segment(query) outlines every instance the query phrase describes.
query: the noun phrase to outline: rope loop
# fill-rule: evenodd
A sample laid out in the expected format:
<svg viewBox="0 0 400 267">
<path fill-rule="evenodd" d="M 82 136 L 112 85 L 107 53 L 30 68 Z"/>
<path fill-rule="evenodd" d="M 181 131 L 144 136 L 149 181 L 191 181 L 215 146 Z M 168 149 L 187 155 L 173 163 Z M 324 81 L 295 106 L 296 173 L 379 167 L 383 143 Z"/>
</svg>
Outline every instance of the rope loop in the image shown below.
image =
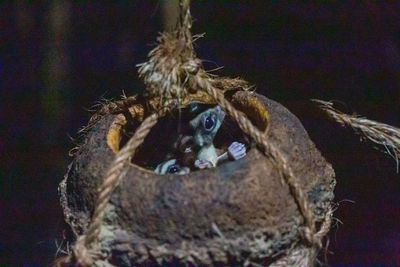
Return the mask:
<svg viewBox="0 0 400 267">
<path fill-rule="evenodd" d="M 157 123 L 158 118 L 164 114 L 168 108 L 166 108 L 159 113 L 154 113 L 145 119 L 138 128 L 132 138 L 128 142 L 116 155 L 114 160 L 111 164 L 106 176 L 98 191 L 98 197 L 93 215 L 90 223 L 85 235 L 79 236 L 73 248 L 73 255 L 77 263 L 83 266 L 91 266 L 100 256 L 97 245 L 97 240 L 100 233 L 102 223 L 104 218 L 105 210 L 111 197 L 113 191 L 125 175 L 129 164 L 137 148 L 141 145 L 153 126 Z"/>
<path fill-rule="evenodd" d="M 160 116 L 164 116 L 167 111 L 176 108 L 176 103 L 181 103 L 182 98 L 194 90 L 202 90 L 214 99 L 218 105 L 237 122 L 242 131 L 254 139 L 266 155 L 270 157 L 276 165 L 289 188 L 301 213 L 304 218 L 305 224 L 301 231 L 303 238 L 307 240 L 312 248 L 321 248 L 322 239 L 330 229 L 332 210 L 328 211 L 320 230 L 316 232 L 314 211 L 308 200 L 285 157 L 278 147 L 268 141 L 264 133 L 254 126 L 244 113 L 236 109 L 224 96 L 221 90 L 242 87 L 247 83 L 239 79 L 212 77 L 202 68 L 201 60 L 196 57 L 193 47 L 193 39 L 190 31 L 192 23 L 189 5 L 190 0 L 180 0 L 180 21 L 176 31 L 172 33 L 162 33 L 158 39 L 159 45 L 150 52 L 148 61 L 139 65 L 139 77 L 143 79 L 149 97 L 157 97 L 161 100 L 160 107 L 152 110 L 152 114 L 145 119 L 128 142 L 116 155 L 98 191 L 98 197 L 91 221 L 85 235 L 79 236 L 73 249 L 73 256 L 78 264 L 85 266 L 90 266 L 100 257 L 98 239 L 106 208 L 114 190 L 126 173 L 129 164 L 136 150 L 142 143 Z M 129 98 L 125 102 L 110 104 L 110 109 L 102 108 L 100 115 L 104 113 L 110 114 L 111 110 L 120 111 L 136 101 L 136 98 Z M 98 121 L 97 116 L 89 122 Z"/>
</svg>

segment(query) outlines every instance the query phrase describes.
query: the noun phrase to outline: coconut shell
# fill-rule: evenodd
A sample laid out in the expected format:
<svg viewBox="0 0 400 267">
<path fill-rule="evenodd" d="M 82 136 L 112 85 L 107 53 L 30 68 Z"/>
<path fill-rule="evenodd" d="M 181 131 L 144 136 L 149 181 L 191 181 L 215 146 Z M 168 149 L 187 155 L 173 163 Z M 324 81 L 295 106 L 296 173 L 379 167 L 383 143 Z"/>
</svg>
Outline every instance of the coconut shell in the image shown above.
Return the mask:
<svg viewBox="0 0 400 267">
<path fill-rule="evenodd" d="M 102 249 L 103 260 L 116 265 L 144 263 L 240 264 L 255 262 L 265 264 L 273 262 L 284 256 L 296 247 L 302 246 L 300 230 L 303 226 L 304 221 L 294 198 L 273 161 L 254 146 L 243 159 L 222 164 L 215 168 L 192 172 L 186 175 L 159 175 L 131 163 L 124 177 L 115 190 L 108 206 L 99 239 Z M 331 166 L 321 155 L 297 118 L 284 107 L 276 102 L 255 93 L 240 91 L 233 94 L 230 98 L 235 107 L 245 113 L 256 126 L 264 131 L 266 139 L 279 148 L 290 164 L 298 184 L 305 191 L 318 223 L 322 221 L 333 199 L 333 190 L 335 183 L 334 172 Z M 117 150 L 119 126 L 116 133 L 114 125 L 117 115 L 107 115 L 98 121 L 86 135 L 60 186 L 61 203 L 67 221 L 76 235 L 84 234 L 95 206 L 98 188 L 101 184 Z"/>
</svg>

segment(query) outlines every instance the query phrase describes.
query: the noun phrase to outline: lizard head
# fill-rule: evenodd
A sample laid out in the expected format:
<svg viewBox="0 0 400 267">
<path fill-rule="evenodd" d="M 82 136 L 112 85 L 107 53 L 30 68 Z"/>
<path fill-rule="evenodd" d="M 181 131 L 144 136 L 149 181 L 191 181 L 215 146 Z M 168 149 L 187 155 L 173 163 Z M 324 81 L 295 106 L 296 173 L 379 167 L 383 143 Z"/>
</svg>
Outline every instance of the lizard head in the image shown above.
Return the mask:
<svg viewBox="0 0 400 267">
<path fill-rule="evenodd" d="M 194 145 L 201 147 L 206 146 L 212 144 L 215 136 L 223 121 L 225 116 L 225 112 L 221 108 L 220 106 L 216 106 L 216 107 L 208 109 L 205 111 L 199 114 L 193 119 L 189 122 L 191 126 L 194 131 Z"/>
</svg>

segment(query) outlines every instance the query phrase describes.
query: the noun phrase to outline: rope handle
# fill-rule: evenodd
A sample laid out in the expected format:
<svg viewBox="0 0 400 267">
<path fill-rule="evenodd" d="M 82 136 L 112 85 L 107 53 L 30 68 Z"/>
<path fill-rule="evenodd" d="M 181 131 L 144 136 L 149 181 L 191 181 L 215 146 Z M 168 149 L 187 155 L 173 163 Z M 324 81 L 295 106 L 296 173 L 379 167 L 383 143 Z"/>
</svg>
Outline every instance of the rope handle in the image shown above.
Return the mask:
<svg viewBox="0 0 400 267">
<path fill-rule="evenodd" d="M 73 255 L 77 264 L 84 266 L 91 266 L 100 255 L 100 248 L 97 243 L 97 240 L 100 233 L 101 225 L 103 221 L 106 207 L 111 197 L 113 191 L 118 185 L 121 180 L 126 174 L 129 164 L 137 149 L 141 145 L 153 126 L 157 123 L 159 117 L 164 115 L 165 111 L 159 114 L 154 113 L 146 118 L 137 129 L 134 135 L 122 149 L 116 154 L 115 158 L 111 164 L 104 180 L 98 191 L 98 198 L 96 202 L 95 209 L 90 223 L 86 233 L 78 238 L 73 248 Z M 71 262 L 72 258 L 68 260 Z"/>
<path fill-rule="evenodd" d="M 320 248 L 322 244 L 322 239 L 329 230 L 331 222 L 332 210 L 328 211 L 319 231 L 316 232 L 315 220 L 313 210 L 287 161 L 279 149 L 273 144 L 268 142 L 264 133 L 254 126 L 244 113 L 237 110 L 212 83 L 218 78 L 211 78 L 200 66 L 200 60 L 194 56 L 192 35 L 190 31 L 191 25 L 191 18 L 189 6 L 190 0 L 181 0 L 180 23 L 174 35 L 163 34 L 159 39 L 160 44 L 149 53 L 150 58 L 148 62 L 140 65 L 139 76 L 143 78 L 148 91 L 166 100 L 170 100 L 170 97 L 175 97 L 180 102 L 180 98 L 189 90 L 197 88 L 206 92 L 220 105 L 222 109 L 236 121 L 243 132 L 252 137 L 263 150 L 265 155 L 272 158 L 290 190 L 301 213 L 305 220 L 305 226 L 302 232 L 303 236 L 313 248 Z M 100 256 L 100 246 L 97 241 L 107 205 L 115 188 L 126 173 L 130 162 L 137 148 L 141 145 L 153 126 L 157 123 L 159 117 L 164 115 L 167 110 L 171 109 L 171 105 L 167 101 L 162 104 L 162 111 L 153 113 L 143 121 L 127 144 L 117 153 L 114 160 L 111 164 L 104 180 L 98 191 L 98 197 L 92 219 L 85 234 L 78 238 L 73 249 L 73 254 L 64 258 L 60 263 L 69 263 L 73 261 L 83 266 L 91 266 Z M 163 62 L 176 62 L 170 69 L 164 67 Z M 233 87 L 237 82 L 233 79 L 226 78 L 228 84 Z M 184 78 L 179 77 L 182 72 L 186 74 Z M 187 66 L 192 66 L 189 72 Z"/>
<path fill-rule="evenodd" d="M 278 148 L 271 143 L 268 142 L 266 136 L 256 127 L 252 123 L 247 117 L 246 115 L 236 109 L 224 96 L 218 89 L 212 86 L 208 79 L 197 76 L 196 75 L 194 78 L 198 86 L 212 96 L 221 107 L 225 111 L 236 121 L 243 132 L 247 134 L 255 140 L 257 144 L 263 148 L 265 155 L 273 157 L 272 158 L 278 166 L 278 170 L 280 170 L 282 175 L 289 187 L 302 214 L 305 219 L 306 227 L 303 232 L 304 236 L 309 243 L 318 247 L 319 249 L 321 246 L 321 239 L 319 235 L 315 235 L 316 229 L 313 211 L 308 201 L 306 196 L 298 183 L 292 170 L 287 161 Z"/>
</svg>

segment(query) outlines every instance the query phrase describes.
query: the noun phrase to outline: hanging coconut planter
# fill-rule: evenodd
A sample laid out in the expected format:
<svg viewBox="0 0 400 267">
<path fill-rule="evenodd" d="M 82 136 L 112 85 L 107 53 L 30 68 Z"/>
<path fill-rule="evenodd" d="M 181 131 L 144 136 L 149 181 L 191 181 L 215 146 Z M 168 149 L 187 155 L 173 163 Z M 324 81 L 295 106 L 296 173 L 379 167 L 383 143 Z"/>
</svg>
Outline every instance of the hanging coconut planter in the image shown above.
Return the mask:
<svg viewBox="0 0 400 267">
<path fill-rule="evenodd" d="M 75 263 L 83 265 L 192 264 L 197 265 L 228 264 L 258 264 L 275 266 L 298 265 L 309 266 L 313 263 L 322 244 L 322 239 L 329 230 L 332 213 L 331 204 L 335 182 L 333 169 L 320 154 L 297 118 L 281 105 L 259 94 L 249 91 L 247 83 L 239 79 L 211 77 L 204 71 L 194 53 L 190 31 L 190 14 L 187 2 L 182 2 L 181 21 L 176 32 L 161 34 L 158 45 L 149 55 L 149 61 L 142 65 L 139 72 L 147 88 L 147 94 L 142 97 L 130 97 L 106 104 L 90 121 L 81 145 L 78 149 L 59 188 L 65 218 L 76 238 L 70 255 L 58 260 L 58 264 Z M 227 114 L 227 119 L 235 122 L 237 127 L 230 128 L 230 135 L 246 141 L 247 155 L 240 160 L 223 163 L 214 168 L 193 171 L 184 175 L 169 174 L 160 176 L 146 163 L 153 157 L 149 150 L 162 150 L 162 141 L 167 139 L 169 134 L 164 126 L 181 118 L 171 115 L 178 110 L 181 115 L 193 103 L 220 106 Z M 221 136 L 221 144 L 229 137 Z"/>
</svg>

